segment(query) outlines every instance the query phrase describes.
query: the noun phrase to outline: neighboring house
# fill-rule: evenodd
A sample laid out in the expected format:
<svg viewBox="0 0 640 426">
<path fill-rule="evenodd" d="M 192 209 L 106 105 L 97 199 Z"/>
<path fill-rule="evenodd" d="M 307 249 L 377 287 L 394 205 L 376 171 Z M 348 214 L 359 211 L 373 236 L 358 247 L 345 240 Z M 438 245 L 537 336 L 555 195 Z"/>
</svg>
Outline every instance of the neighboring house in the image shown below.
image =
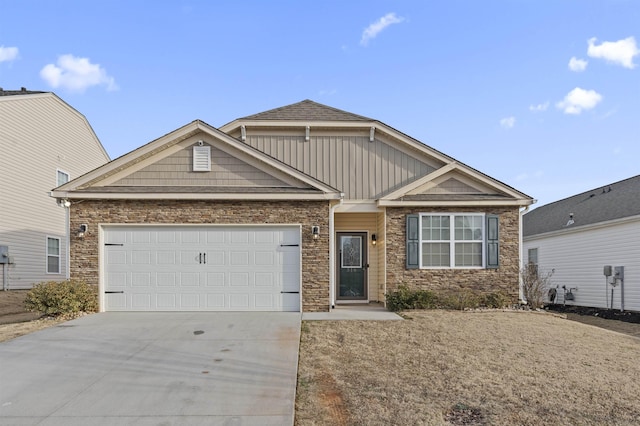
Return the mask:
<svg viewBox="0 0 640 426">
<path fill-rule="evenodd" d="M 58 281 L 66 279 L 69 275 L 67 221 L 68 208 L 58 204 L 49 194 L 52 189 L 107 162 L 109 158 L 85 117 L 53 93 L 23 90 L 14 91 L 0 90 L 0 169 L 2 173 L 0 219 L 0 282 L 4 289 L 27 289 L 41 281 Z"/>
<path fill-rule="evenodd" d="M 551 282 L 556 294 L 554 302 L 587 307 L 609 308 L 640 311 L 640 175 L 598 188 L 534 209 L 523 216 L 524 249 L 525 261 L 536 266 L 540 274 L 552 273 Z"/>
<path fill-rule="evenodd" d="M 401 285 L 446 292 L 468 289 L 485 293 L 501 291 L 517 299 L 520 262 L 520 209 L 534 201 L 528 196 L 378 121 L 307 100 L 236 120 L 217 129 L 198 119 L 56 189 L 53 196 L 71 203 L 71 229 L 86 229 L 82 238 L 72 238 L 72 275 L 99 286 L 102 310 L 249 310 L 328 311 L 338 303 L 363 303 L 385 300 L 385 294 Z"/>
</svg>

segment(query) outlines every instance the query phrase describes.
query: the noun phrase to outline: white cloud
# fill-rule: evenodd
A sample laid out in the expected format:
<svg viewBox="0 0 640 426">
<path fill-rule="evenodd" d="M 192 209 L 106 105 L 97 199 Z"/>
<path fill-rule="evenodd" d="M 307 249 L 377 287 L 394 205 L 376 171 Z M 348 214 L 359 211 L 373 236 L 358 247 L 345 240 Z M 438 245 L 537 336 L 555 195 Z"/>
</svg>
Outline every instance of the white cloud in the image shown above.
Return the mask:
<svg viewBox="0 0 640 426">
<path fill-rule="evenodd" d="M 9 62 L 15 60 L 18 56 L 19 51 L 17 47 L 8 47 L 0 46 L 0 63 L 3 62 Z"/>
<path fill-rule="evenodd" d="M 571 114 L 578 115 L 584 110 L 592 109 L 602 100 L 603 96 L 593 90 L 587 90 L 577 87 L 568 93 L 562 101 L 556 103 L 556 107 L 563 110 L 565 114 Z"/>
<path fill-rule="evenodd" d="M 568 66 L 571 71 L 577 72 L 581 72 L 585 70 L 588 64 L 588 61 L 576 58 L 577 57 L 572 57 L 569 62 Z"/>
<path fill-rule="evenodd" d="M 613 42 L 603 42 L 599 45 L 595 45 L 596 39 L 595 37 L 588 40 L 588 45 L 589 45 L 587 53 L 589 57 L 605 59 L 608 63 L 609 62 L 631 69 L 637 65 L 633 63 L 633 58 L 640 54 L 640 50 L 636 44 L 635 38 L 631 37 Z"/>
<path fill-rule="evenodd" d="M 512 117 L 507 117 L 500 120 L 500 126 L 506 129 L 509 129 L 514 127 L 516 121 L 515 117 L 511 116 Z"/>
<path fill-rule="evenodd" d="M 110 91 L 119 89 L 116 84 L 114 78 L 108 75 L 105 69 L 98 64 L 92 64 L 88 58 L 75 57 L 70 54 L 62 55 L 58 58 L 57 65 L 51 64 L 46 65 L 40 72 L 40 76 L 51 86 L 55 88 L 61 87 L 76 92 L 84 92 L 88 87 L 103 85 Z"/>
<path fill-rule="evenodd" d="M 546 111 L 548 108 L 549 104 L 548 100 L 547 102 L 541 104 L 535 105 L 531 105 L 529 106 L 529 110 L 533 112 L 539 112 Z"/>
<path fill-rule="evenodd" d="M 363 32 L 360 43 L 361 45 L 366 46 L 370 40 L 375 38 L 379 33 L 389 26 L 393 24 L 397 24 L 402 22 L 405 20 L 403 17 L 399 17 L 394 13 L 389 13 L 378 19 L 376 22 L 369 25 Z"/>
</svg>

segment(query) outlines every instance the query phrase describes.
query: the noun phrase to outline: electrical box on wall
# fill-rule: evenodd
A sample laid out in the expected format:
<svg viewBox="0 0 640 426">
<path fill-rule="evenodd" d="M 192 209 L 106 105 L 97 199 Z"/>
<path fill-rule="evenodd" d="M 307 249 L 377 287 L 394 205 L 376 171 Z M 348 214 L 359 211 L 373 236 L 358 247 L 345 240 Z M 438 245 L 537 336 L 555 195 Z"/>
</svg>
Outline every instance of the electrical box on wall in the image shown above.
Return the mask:
<svg viewBox="0 0 640 426">
<path fill-rule="evenodd" d="M 612 266 L 610 265 L 605 265 L 603 268 L 603 272 L 604 276 L 608 277 L 612 276 Z"/>
<path fill-rule="evenodd" d="M 624 280 L 624 266 L 616 266 L 614 269 L 614 276 L 615 278 L 620 280 Z"/>
<path fill-rule="evenodd" d="M 5 264 L 10 263 L 9 260 L 9 255 L 8 246 L 6 246 L 0 245 L 0 264 Z"/>
</svg>

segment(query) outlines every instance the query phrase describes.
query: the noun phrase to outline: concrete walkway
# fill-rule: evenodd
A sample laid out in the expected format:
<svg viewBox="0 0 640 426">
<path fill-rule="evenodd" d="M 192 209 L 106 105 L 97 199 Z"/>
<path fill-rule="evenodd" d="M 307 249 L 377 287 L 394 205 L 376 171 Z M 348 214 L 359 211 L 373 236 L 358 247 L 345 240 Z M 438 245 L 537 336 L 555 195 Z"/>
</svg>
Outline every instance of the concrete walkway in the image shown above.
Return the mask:
<svg viewBox="0 0 640 426">
<path fill-rule="evenodd" d="M 382 304 L 373 303 L 367 304 L 348 304 L 338 305 L 329 312 L 307 312 L 302 314 L 302 319 L 314 321 L 319 320 L 380 320 L 384 321 L 389 320 L 402 320 L 403 318 L 396 314 L 387 310 Z"/>
<path fill-rule="evenodd" d="M 293 425 L 300 324 L 300 313 L 114 313 L 93 314 L 0 344 L 0 425 L 34 425 L 55 426 L 98 425 Z"/>
</svg>

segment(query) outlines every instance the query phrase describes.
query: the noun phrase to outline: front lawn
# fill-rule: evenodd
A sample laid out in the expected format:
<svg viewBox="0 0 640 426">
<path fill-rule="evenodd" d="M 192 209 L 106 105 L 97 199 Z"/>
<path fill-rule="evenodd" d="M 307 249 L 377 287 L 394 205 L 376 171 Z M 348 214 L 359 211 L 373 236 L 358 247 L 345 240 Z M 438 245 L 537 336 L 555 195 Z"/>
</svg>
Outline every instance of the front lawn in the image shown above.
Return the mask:
<svg viewBox="0 0 640 426">
<path fill-rule="evenodd" d="M 434 310 L 408 312 L 406 321 L 304 321 L 302 328 L 296 410 L 296 425 L 538 425 L 542 424 L 623 425 L 640 424 L 640 339 L 567 320 L 548 313 L 513 311 L 468 312 Z"/>
</svg>

